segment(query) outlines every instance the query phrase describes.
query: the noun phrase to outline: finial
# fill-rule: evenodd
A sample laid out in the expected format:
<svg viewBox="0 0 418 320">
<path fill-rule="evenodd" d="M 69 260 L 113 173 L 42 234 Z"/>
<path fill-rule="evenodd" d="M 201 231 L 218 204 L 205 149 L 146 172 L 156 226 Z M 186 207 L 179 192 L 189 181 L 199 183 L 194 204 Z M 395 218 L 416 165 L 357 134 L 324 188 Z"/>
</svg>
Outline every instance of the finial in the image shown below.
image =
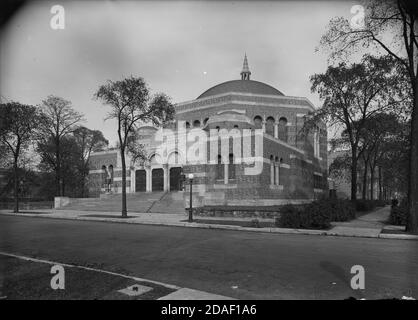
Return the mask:
<svg viewBox="0 0 418 320">
<path fill-rule="evenodd" d="M 250 77 L 251 73 L 249 69 L 248 64 L 246 53 L 245 54 L 243 65 L 243 68 L 240 74 L 241 74 L 241 80 L 250 80 Z"/>
</svg>

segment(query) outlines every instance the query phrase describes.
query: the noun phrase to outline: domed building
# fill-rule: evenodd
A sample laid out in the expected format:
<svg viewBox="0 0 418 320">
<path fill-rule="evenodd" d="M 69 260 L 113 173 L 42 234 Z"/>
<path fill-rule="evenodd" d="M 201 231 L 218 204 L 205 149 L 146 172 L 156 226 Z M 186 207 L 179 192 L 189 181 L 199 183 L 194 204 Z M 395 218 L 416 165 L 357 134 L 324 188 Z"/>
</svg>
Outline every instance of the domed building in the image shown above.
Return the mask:
<svg viewBox="0 0 418 320">
<path fill-rule="evenodd" d="M 127 179 L 127 192 L 131 193 L 163 191 L 176 193 L 184 198 L 186 207 L 189 201 L 189 185 L 187 177 L 193 173 L 193 206 L 268 206 L 311 201 L 327 190 L 327 129 L 324 123 L 319 122 L 313 132 L 305 136 L 298 134 L 303 127 L 305 115 L 314 110 L 313 104 L 306 97 L 294 97 L 288 96 L 272 86 L 262 82 L 252 80 L 247 58 L 245 55 L 241 79 L 224 82 L 207 89 L 194 100 L 179 103 L 175 105 L 176 119 L 164 128 L 158 128 L 144 124 L 139 130 L 138 134 L 147 152 L 147 159 L 143 161 L 130 161 Z M 117 150 L 94 153 L 91 157 L 91 168 L 90 173 L 91 193 L 121 193 L 121 163 Z"/>
</svg>

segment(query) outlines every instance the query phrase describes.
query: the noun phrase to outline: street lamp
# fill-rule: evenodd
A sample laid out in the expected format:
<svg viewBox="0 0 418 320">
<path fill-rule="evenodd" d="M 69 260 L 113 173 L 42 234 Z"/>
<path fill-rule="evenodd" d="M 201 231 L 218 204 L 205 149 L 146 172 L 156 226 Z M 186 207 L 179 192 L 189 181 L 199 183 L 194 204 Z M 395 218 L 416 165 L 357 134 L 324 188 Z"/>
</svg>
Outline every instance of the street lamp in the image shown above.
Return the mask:
<svg viewBox="0 0 418 320">
<path fill-rule="evenodd" d="M 191 172 L 188 176 L 190 183 L 190 202 L 189 215 L 188 222 L 193 222 L 192 207 L 192 188 L 194 175 Z"/>
</svg>

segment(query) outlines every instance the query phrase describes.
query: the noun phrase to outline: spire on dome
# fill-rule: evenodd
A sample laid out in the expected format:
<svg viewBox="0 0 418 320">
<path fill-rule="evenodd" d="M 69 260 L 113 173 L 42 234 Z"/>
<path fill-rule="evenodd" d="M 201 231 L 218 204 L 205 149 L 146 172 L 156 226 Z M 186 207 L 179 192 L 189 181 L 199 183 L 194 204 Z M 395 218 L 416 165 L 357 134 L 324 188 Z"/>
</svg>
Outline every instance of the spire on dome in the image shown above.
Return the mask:
<svg viewBox="0 0 418 320">
<path fill-rule="evenodd" d="M 240 74 L 241 74 L 241 80 L 250 80 L 250 77 L 251 73 L 248 66 L 248 63 L 246 53 L 245 55 L 243 64 L 243 68 Z"/>
</svg>

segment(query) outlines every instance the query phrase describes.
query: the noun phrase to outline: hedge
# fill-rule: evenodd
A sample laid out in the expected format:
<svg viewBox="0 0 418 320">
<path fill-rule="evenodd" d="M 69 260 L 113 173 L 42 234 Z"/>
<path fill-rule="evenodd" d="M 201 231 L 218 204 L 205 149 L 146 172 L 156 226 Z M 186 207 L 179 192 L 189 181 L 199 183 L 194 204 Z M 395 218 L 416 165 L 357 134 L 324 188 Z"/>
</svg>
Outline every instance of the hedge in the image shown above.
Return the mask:
<svg viewBox="0 0 418 320">
<path fill-rule="evenodd" d="M 356 200 L 355 205 L 356 203 L 356 210 L 359 211 L 370 211 L 374 209 L 376 205 L 376 202 L 373 200 Z"/>
<path fill-rule="evenodd" d="M 304 206 L 285 205 L 280 211 L 280 217 L 276 219 L 276 226 L 288 228 L 315 229 L 326 229 L 331 226 L 330 221 L 347 221 L 355 218 L 355 211 L 351 202 L 347 200 L 331 199 L 325 199 L 323 200 L 318 200 Z"/>
</svg>

